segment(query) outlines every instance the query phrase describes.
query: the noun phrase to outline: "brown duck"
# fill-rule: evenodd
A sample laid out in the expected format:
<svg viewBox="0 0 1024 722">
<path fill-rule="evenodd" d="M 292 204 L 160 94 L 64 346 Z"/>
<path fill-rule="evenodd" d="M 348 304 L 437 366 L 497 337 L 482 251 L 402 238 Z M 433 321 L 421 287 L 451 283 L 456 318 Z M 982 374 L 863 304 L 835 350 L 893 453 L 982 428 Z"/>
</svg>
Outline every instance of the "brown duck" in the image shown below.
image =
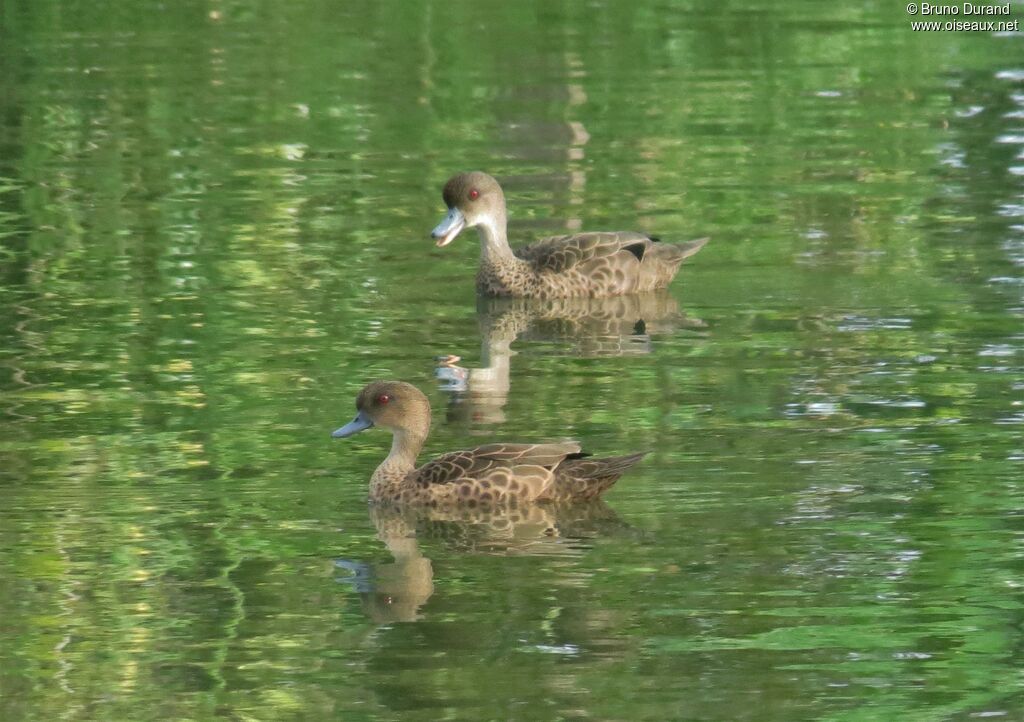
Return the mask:
<svg viewBox="0 0 1024 722">
<path fill-rule="evenodd" d="M 407 505 L 487 507 L 549 501 L 559 502 L 595 499 L 614 484 L 623 473 L 645 456 L 646 452 L 616 457 L 589 459 L 576 442 L 541 444 L 491 444 L 444 454 L 416 468 L 416 459 L 429 433 L 431 413 L 428 398 L 415 387 L 401 381 L 375 381 L 363 388 L 356 400 L 357 415 L 351 422 L 333 432 L 335 438 L 348 437 L 376 425 L 393 433 L 392 450 L 370 478 L 370 501 L 377 503 Z"/>
<path fill-rule="evenodd" d="M 708 238 L 678 244 L 662 243 L 656 238 L 633 232 L 589 232 L 548 238 L 514 250 L 508 245 L 505 194 L 494 178 L 480 171 L 454 175 L 445 185 L 443 195 L 449 213 L 431 233 L 438 247 L 447 246 L 464 228 L 477 227 L 481 243 L 481 254 L 477 282 L 477 290 L 483 295 L 543 298 L 590 297 L 611 296 L 664 288 L 672 281 L 684 259 L 697 253 L 707 242 Z"/>
</svg>

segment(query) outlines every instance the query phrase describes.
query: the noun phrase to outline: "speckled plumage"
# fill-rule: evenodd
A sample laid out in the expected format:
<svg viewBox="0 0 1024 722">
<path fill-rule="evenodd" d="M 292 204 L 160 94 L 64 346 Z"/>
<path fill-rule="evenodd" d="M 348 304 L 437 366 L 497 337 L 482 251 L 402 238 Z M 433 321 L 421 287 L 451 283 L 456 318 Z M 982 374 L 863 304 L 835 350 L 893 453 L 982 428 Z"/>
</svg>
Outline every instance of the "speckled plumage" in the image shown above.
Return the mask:
<svg viewBox="0 0 1024 722">
<path fill-rule="evenodd" d="M 538 444 L 488 444 L 471 449 L 446 453 L 416 468 L 415 461 L 429 432 L 431 407 L 426 397 L 412 385 L 396 381 L 378 381 L 367 385 L 357 399 L 357 417 L 352 423 L 335 432 L 335 436 L 347 436 L 374 425 L 390 430 L 394 436 L 391 452 L 371 476 L 370 497 L 371 502 L 404 505 L 490 507 L 549 501 L 559 502 L 596 499 L 629 468 L 643 458 L 644 453 L 598 459 L 588 458 L 577 442 Z"/>
<path fill-rule="evenodd" d="M 439 246 L 448 245 L 465 227 L 478 227 L 481 239 L 481 257 L 476 289 L 483 295 L 537 298 L 600 297 L 655 290 L 666 286 L 672 281 L 684 259 L 697 253 L 707 242 L 707 238 L 679 244 L 662 243 L 658 239 L 634 232 L 591 232 L 551 237 L 514 250 L 508 246 L 505 200 L 501 186 L 490 176 L 479 171 L 454 175 L 445 186 L 443 196 L 449 210 L 448 216 L 433 232 Z"/>
</svg>

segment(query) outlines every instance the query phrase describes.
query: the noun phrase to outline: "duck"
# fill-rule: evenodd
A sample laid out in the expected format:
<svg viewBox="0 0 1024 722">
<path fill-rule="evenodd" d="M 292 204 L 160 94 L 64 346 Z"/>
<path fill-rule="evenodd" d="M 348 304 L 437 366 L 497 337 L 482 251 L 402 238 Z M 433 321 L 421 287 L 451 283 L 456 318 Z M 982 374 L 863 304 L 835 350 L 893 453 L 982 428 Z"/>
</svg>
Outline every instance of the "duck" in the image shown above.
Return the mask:
<svg viewBox="0 0 1024 722">
<path fill-rule="evenodd" d="M 594 500 L 610 488 L 624 472 L 641 460 L 648 452 L 601 458 L 590 458 L 576 441 L 548 443 L 493 443 L 441 455 L 417 468 L 416 461 L 430 431 L 431 409 L 428 398 L 414 385 L 401 381 L 381 380 L 368 383 L 357 396 L 355 419 L 331 433 L 333 438 L 346 438 L 374 427 L 390 431 L 393 438 L 390 453 L 375 470 L 370 480 L 369 501 L 374 504 L 405 506 L 443 507 L 464 505 L 469 508 L 494 507 L 542 502 L 568 502 Z"/>
<path fill-rule="evenodd" d="M 656 290 L 668 286 L 676 275 L 683 260 L 697 253 L 709 241 L 707 237 L 683 243 L 662 243 L 659 238 L 636 232 L 585 232 L 548 238 L 512 250 L 507 239 L 507 220 L 505 196 L 500 184 L 491 176 L 482 171 L 454 174 L 443 187 L 443 199 L 449 211 L 431 233 L 437 247 L 446 247 L 466 228 L 477 228 L 481 244 L 480 263 L 477 278 L 477 291 L 484 296 L 537 298 L 602 297 Z"/>
</svg>

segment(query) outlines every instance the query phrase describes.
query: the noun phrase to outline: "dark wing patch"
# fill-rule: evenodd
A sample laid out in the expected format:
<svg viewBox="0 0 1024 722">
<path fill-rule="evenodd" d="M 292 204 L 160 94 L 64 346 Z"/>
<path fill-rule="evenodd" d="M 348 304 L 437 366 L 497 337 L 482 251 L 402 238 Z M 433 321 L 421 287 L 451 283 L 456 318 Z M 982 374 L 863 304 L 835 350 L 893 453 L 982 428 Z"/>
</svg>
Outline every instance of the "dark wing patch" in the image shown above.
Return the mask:
<svg viewBox="0 0 1024 722">
<path fill-rule="evenodd" d="M 567 460 L 574 460 L 586 458 L 592 456 L 592 453 L 588 452 L 581 452 L 583 451 L 569 454 L 564 458 Z"/>
<path fill-rule="evenodd" d="M 638 261 L 642 261 L 647 247 L 647 243 L 639 243 L 635 244 L 630 244 L 623 247 L 623 248 L 631 253 L 636 257 Z"/>
</svg>

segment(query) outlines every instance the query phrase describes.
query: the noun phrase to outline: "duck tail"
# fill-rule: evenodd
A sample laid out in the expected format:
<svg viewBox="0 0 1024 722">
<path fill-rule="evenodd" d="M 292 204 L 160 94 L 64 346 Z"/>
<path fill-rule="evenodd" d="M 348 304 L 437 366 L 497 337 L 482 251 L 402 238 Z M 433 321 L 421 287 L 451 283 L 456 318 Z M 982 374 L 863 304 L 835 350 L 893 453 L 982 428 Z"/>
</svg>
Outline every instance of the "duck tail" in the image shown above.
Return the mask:
<svg viewBox="0 0 1024 722">
<path fill-rule="evenodd" d="M 682 243 L 658 243 L 654 248 L 654 252 L 658 254 L 665 262 L 675 265 L 680 263 L 687 258 L 693 256 L 703 248 L 710 239 L 710 236 Z M 660 239 L 652 238 L 657 243 Z"/>
<path fill-rule="evenodd" d="M 556 478 L 543 497 L 544 500 L 561 501 L 582 501 L 596 499 L 615 484 L 619 477 L 646 456 L 648 451 L 628 455 L 600 458 L 569 458 L 556 468 Z"/>
<path fill-rule="evenodd" d="M 683 260 L 697 253 L 709 241 L 707 237 L 683 243 L 665 243 L 651 236 L 653 243 L 645 256 L 654 262 L 641 265 L 641 276 L 637 289 L 643 291 L 662 288 L 670 284 L 677 273 Z"/>
</svg>

